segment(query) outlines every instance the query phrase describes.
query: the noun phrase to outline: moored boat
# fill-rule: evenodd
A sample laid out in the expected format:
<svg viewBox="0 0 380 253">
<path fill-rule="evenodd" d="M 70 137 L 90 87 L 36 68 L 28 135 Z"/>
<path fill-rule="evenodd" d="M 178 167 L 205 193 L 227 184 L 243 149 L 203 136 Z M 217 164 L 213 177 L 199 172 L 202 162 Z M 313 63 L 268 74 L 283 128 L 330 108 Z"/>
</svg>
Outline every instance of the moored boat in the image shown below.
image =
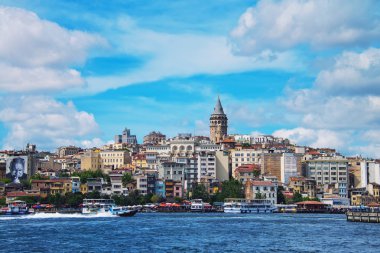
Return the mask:
<svg viewBox="0 0 380 253">
<path fill-rule="evenodd" d="M 258 199 L 250 200 L 235 198 L 230 198 L 225 200 L 225 202 L 223 206 L 225 214 L 226 213 L 271 213 L 275 211 L 276 207 L 272 204 L 270 200 L 262 199 Z"/>
<path fill-rule="evenodd" d="M 16 200 L 11 202 L 9 202 L 7 207 L 1 209 L 0 211 L 0 215 L 25 215 L 32 214 L 31 210 L 28 207 L 25 201 Z"/>
</svg>

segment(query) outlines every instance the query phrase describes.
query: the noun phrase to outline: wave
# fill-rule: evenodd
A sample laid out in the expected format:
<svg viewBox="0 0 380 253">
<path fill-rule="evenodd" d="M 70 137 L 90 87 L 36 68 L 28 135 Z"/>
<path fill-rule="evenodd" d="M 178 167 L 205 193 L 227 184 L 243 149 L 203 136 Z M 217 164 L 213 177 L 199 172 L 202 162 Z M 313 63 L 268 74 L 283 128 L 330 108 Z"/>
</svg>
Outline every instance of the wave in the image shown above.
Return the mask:
<svg viewBox="0 0 380 253">
<path fill-rule="evenodd" d="M 105 218 L 118 217 L 109 213 L 87 214 L 76 213 L 74 214 L 53 213 L 35 213 L 37 214 L 23 215 L 7 216 L 1 217 L 0 215 L 0 220 L 4 220 L 23 219 L 46 219 L 65 218 Z"/>
</svg>

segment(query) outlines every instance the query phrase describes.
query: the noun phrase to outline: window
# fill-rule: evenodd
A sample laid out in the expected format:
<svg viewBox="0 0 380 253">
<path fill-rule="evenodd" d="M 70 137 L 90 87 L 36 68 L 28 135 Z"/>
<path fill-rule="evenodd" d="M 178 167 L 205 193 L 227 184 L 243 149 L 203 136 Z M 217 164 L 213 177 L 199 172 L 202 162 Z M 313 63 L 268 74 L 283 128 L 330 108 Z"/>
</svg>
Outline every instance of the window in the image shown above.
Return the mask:
<svg viewBox="0 0 380 253">
<path fill-rule="evenodd" d="M 170 171 L 167 171 L 167 175 L 170 175 Z"/>
</svg>

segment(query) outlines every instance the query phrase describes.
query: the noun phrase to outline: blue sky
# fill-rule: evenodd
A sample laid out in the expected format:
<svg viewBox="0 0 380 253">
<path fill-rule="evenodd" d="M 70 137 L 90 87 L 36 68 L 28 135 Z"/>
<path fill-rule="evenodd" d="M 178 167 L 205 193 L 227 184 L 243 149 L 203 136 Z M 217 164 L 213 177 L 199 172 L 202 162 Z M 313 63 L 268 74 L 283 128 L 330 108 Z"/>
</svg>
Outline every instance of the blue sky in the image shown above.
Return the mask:
<svg viewBox="0 0 380 253">
<path fill-rule="evenodd" d="M 229 119 L 229 133 L 268 134 L 289 138 L 296 144 L 336 148 L 344 154 L 379 157 L 380 147 L 380 47 L 380 7 L 377 1 L 139 1 L 10 1 L 0 1 L 0 37 L 0 73 L 0 146 L 4 149 L 21 148 L 28 142 L 36 143 L 39 148 L 51 150 L 58 146 L 71 144 L 88 147 L 108 142 L 126 126 L 141 140 L 149 131 L 158 130 L 170 137 L 182 132 L 204 135 L 208 135 L 208 119 L 219 94 Z"/>
</svg>

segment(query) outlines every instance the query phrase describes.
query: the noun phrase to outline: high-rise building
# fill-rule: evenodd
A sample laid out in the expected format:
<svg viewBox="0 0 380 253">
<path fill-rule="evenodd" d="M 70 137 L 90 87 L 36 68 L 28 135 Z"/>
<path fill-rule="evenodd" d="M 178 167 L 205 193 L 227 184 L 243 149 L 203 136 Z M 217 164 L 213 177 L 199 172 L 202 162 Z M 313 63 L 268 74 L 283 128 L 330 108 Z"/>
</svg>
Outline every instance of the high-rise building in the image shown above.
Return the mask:
<svg viewBox="0 0 380 253">
<path fill-rule="evenodd" d="M 226 115 L 223 110 L 219 97 L 218 98 L 218 99 L 215 107 L 213 112 L 210 117 L 210 140 L 215 143 L 218 143 L 222 141 L 225 136 L 227 136 L 228 120 L 227 116 Z"/>
<path fill-rule="evenodd" d="M 137 139 L 136 135 L 131 135 L 130 133 L 130 129 L 126 128 L 125 128 L 121 135 L 115 135 L 115 144 L 124 143 L 133 145 L 137 144 Z"/>
</svg>

